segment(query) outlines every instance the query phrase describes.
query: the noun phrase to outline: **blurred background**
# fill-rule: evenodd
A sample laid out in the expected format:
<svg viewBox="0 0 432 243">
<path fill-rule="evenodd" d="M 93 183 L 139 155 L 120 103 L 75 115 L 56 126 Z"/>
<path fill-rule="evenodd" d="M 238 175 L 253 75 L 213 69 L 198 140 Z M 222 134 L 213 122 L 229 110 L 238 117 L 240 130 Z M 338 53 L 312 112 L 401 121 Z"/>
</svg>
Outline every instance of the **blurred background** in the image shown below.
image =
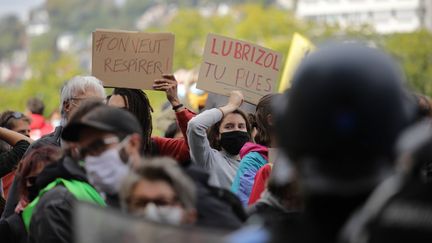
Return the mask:
<svg viewBox="0 0 432 243">
<path fill-rule="evenodd" d="M 404 67 L 410 87 L 417 92 L 432 96 L 432 86 L 432 1 L 426 0 L 262 0 L 251 1 L 235 0 L 230 1 L 218 0 L 180 0 L 174 1 L 144 0 L 0 0 L 0 111 L 7 109 L 24 110 L 27 98 L 37 96 L 46 103 L 46 116 L 50 115 L 59 105 L 59 90 L 63 82 L 76 74 L 87 75 L 91 73 L 91 32 L 99 28 L 134 30 L 150 32 L 171 32 L 175 34 L 174 70 L 178 70 L 179 80 L 196 77 L 196 71 L 199 67 L 207 33 L 216 33 L 253 42 L 282 52 L 286 58 L 293 34 L 297 31 L 317 45 L 330 37 L 338 39 L 361 39 L 374 46 L 386 49 Z M 153 106 L 158 109 L 165 100 L 165 95 L 155 92 L 148 92 Z M 179 91 L 183 96 L 191 90 L 193 94 L 194 86 L 183 85 Z"/>
</svg>

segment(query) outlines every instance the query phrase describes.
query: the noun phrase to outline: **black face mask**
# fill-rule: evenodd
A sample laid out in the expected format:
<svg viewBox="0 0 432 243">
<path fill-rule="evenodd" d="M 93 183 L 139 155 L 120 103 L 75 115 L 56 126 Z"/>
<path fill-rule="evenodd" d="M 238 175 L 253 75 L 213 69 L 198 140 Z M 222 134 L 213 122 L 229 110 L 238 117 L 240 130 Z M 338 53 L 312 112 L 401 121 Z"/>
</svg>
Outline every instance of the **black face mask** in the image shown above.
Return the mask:
<svg viewBox="0 0 432 243">
<path fill-rule="evenodd" d="M 231 131 L 233 132 L 229 132 L 221 133 L 220 145 L 225 151 L 231 155 L 238 155 L 240 151 L 240 150 L 246 142 L 250 141 L 250 137 L 248 133 L 243 131 Z"/>
</svg>

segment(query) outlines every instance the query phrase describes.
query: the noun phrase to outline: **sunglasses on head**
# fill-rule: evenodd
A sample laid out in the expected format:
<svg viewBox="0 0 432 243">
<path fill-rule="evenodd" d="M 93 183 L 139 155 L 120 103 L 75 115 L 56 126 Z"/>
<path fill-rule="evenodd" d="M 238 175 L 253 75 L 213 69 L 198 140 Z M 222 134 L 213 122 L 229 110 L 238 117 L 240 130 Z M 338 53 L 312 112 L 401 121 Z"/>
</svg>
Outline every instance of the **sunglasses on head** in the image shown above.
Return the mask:
<svg viewBox="0 0 432 243">
<path fill-rule="evenodd" d="M 13 118 L 16 119 L 20 119 L 24 117 L 24 114 L 20 112 L 14 112 L 12 113 L 8 116 L 7 117 L 4 121 L 1 126 L 3 127 L 7 125 L 9 121 Z"/>
</svg>

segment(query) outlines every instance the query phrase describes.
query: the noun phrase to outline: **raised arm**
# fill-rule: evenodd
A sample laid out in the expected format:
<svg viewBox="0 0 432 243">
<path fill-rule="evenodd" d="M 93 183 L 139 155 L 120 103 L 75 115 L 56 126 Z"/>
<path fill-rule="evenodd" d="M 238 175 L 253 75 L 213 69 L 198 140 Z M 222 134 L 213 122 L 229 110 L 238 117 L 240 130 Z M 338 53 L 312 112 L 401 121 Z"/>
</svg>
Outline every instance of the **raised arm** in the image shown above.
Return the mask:
<svg viewBox="0 0 432 243">
<path fill-rule="evenodd" d="M 9 145 L 14 146 L 20 141 L 23 140 L 27 141 L 28 143 L 32 143 L 33 141 L 32 139 L 26 136 L 11 130 L 1 127 L 0 128 L 0 140 L 2 140 L 9 144 Z"/>
<path fill-rule="evenodd" d="M 6 142 L 13 147 L 12 150 L 5 152 L 0 154 L 0 177 L 4 176 L 13 170 L 14 170 L 17 165 L 28 148 L 33 141 L 33 140 L 28 137 L 16 132 L 10 130 L 5 128 L 0 127 L 0 139 Z"/>
<path fill-rule="evenodd" d="M 187 129 L 187 125 L 190 119 L 197 115 L 185 107 L 180 101 L 178 97 L 177 87 L 178 83 L 173 74 L 168 74 L 162 75 L 162 79 L 158 79 L 154 81 L 153 89 L 160 91 L 165 91 L 168 102 L 169 101 L 175 112 L 179 128 L 180 128 L 185 139 L 185 143 L 187 146 L 187 138 L 186 133 Z"/>
<path fill-rule="evenodd" d="M 213 163 L 218 161 L 214 161 L 214 151 L 211 147 L 209 141 L 207 137 L 207 131 L 212 125 L 216 123 L 222 119 L 224 115 L 232 112 L 238 108 L 241 104 L 243 99 L 243 95 L 238 91 L 232 91 L 228 104 L 224 106 L 219 108 L 215 108 L 207 110 L 200 114 L 195 117 L 189 121 L 187 132 L 188 140 L 192 161 L 204 168 L 211 168 Z"/>
</svg>

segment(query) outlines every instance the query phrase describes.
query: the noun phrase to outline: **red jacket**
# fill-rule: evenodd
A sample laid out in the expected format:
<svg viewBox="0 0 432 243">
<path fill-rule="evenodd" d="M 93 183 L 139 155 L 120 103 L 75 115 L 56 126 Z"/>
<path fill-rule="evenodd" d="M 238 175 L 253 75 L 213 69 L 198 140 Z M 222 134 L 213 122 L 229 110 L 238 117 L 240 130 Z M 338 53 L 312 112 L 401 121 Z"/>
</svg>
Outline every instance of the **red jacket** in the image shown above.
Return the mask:
<svg viewBox="0 0 432 243">
<path fill-rule="evenodd" d="M 15 170 L 13 170 L 13 171 L 9 173 L 1 178 L 2 182 L 3 191 L 4 195 L 4 199 L 7 200 L 8 198 L 8 196 L 9 190 L 13 183 L 15 175 Z"/>
<path fill-rule="evenodd" d="M 269 163 L 260 168 L 255 177 L 254 184 L 249 198 L 248 205 L 252 205 L 253 204 L 258 200 L 260 199 L 262 192 L 266 189 L 267 181 L 270 176 L 272 169 L 272 164 Z"/>
<path fill-rule="evenodd" d="M 151 137 L 156 144 L 158 152 L 159 150 L 159 155 L 164 156 L 168 156 L 173 158 L 181 164 L 190 161 L 189 147 L 188 146 L 186 131 L 187 131 L 187 124 L 196 114 L 188 109 L 183 109 L 182 111 L 176 112 L 176 116 L 179 128 L 180 128 L 184 138 L 179 138 L 173 139 L 174 138 L 155 137 Z"/>
<path fill-rule="evenodd" d="M 47 123 L 42 115 L 36 114 L 31 114 L 31 120 L 30 129 L 31 129 L 30 133 L 30 137 L 34 140 L 36 140 L 42 137 L 43 136 L 48 134 L 54 131 L 53 126 L 52 128 L 51 124 Z"/>
</svg>

